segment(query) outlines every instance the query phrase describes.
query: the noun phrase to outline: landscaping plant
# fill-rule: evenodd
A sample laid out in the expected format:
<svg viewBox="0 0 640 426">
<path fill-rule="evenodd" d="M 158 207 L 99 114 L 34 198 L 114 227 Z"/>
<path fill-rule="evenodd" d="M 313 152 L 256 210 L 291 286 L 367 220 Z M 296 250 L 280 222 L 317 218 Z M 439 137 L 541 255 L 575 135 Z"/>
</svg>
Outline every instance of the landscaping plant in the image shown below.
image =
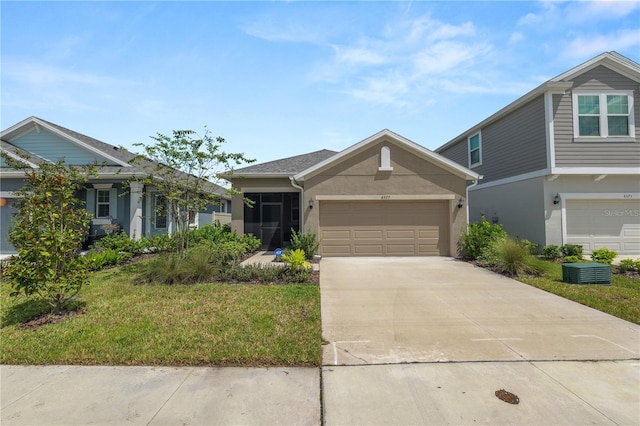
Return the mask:
<svg viewBox="0 0 640 426">
<path fill-rule="evenodd" d="M 581 245 L 571 244 L 566 244 L 561 247 L 562 254 L 564 258 L 568 257 L 569 256 L 574 256 L 578 258 L 578 259 L 582 259 L 583 255 L 583 248 Z"/>
<path fill-rule="evenodd" d="M 540 273 L 540 267 L 536 259 L 531 253 L 531 246 L 519 240 L 510 238 L 503 238 L 495 241 L 485 249 L 479 259 L 484 265 L 488 266 L 497 271 L 508 275 L 514 277 L 524 274 L 531 274 L 535 275 Z"/>
<path fill-rule="evenodd" d="M 559 246 L 552 244 L 545 246 L 542 251 L 542 255 L 545 259 L 550 260 L 556 260 L 562 258 L 562 250 Z"/>
<path fill-rule="evenodd" d="M 67 302 L 78 293 L 87 280 L 87 264 L 79 255 L 79 250 L 89 231 L 90 214 L 83 208 L 83 202 L 74 195 L 83 188 L 88 176 L 94 173 L 94 168 L 76 168 L 66 165 L 61 161 L 54 164 L 42 162 L 36 170 L 14 162 L 12 166 L 23 169 L 25 173 L 25 185 L 15 192 L 19 198 L 17 213 L 9 233 L 9 240 L 17 250 L 17 254 L 2 271 L 2 276 L 8 278 L 14 290 L 11 295 L 23 294 L 27 296 L 35 295 L 44 300 L 49 304 L 53 313 L 58 314 Z"/>
<path fill-rule="evenodd" d="M 306 256 L 304 251 L 300 249 L 296 249 L 294 250 L 287 250 L 282 256 L 282 260 L 288 264 L 290 268 L 296 270 L 303 269 L 307 269 L 311 268 L 311 264 L 306 260 Z"/>
<path fill-rule="evenodd" d="M 610 250 L 606 248 L 602 248 L 593 251 L 591 255 L 592 260 L 595 262 L 603 263 L 611 265 L 613 261 L 618 255 L 616 251 Z"/>
<path fill-rule="evenodd" d="M 490 224 L 483 215 L 480 222 L 469 224 L 467 232 L 463 233 L 458 243 L 460 254 L 463 258 L 473 260 L 478 259 L 486 248 L 496 241 L 508 237 L 501 224 Z"/>
<path fill-rule="evenodd" d="M 320 244 L 315 233 L 307 231 L 306 233 L 298 232 L 291 228 L 291 238 L 290 242 L 291 246 L 291 250 L 300 250 L 304 251 L 306 259 L 311 260 L 317 253 Z"/>
<path fill-rule="evenodd" d="M 640 261 L 635 261 L 632 259 L 622 259 L 619 264 L 618 268 L 621 273 L 632 272 L 640 272 Z"/>
</svg>

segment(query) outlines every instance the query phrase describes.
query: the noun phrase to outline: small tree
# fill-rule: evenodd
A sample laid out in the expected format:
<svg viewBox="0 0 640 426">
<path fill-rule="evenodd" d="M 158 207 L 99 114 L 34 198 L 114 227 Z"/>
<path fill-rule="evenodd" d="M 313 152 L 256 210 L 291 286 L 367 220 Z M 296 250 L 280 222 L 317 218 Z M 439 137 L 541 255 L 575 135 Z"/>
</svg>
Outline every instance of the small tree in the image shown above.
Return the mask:
<svg viewBox="0 0 640 426">
<path fill-rule="evenodd" d="M 82 207 L 83 202 L 75 197 L 76 192 L 82 188 L 89 175 L 93 173 L 93 168 L 76 168 L 64 165 L 62 161 L 55 164 L 43 163 L 36 169 L 30 168 L 5 156 L 11 167 L 24 169 L 27 183 L 16 193 L 19 197 L 17 214 L 9 233 L 9 240 L 17 250 L 18 256 L 13 258 L 2 271 L 3 275 L 9 278 L 14 290 L 13 294 L 37 295 L 48 302 L 54 313 L 58 314 L 66 303 L 79 292 L 81 288 L 87 281 L 87 268 L 79 254 L 79 250 L 89 231 L 90 214 Z"/>
<path fill-rule="evenodd" d="M 217 173 L 229 169 L 230 164 L 252 163 L 256 160 L 248 159 L 241 153 L 227 153 L 221 150 L 224 139 L 220 137 L 213 137 L 207 127 L 201 137 L 191 130 L 174 130 L 171 137 L 159 133 L 150 137 L 154 142 L 149 145 L 139 143 L 134 145 L 142 148 L 145 155 L 139 155 L 131 162 L 145 169 L 145 176 L 136 178 L 136 180 L 146 185 L 154 186 L 165 201 L 168 208 L 167 215 L 174 225 L 173 229 L 177 252 L 182 253 L 189 247 L 189 217 L 192 212 L 196 213 L 203 210 L 209 205 L 220 202 L 221 197 L 220 188 L 213 183 L 218 181 Z M 158 212 L 165 213 L 165 206 L 158 205 Z M 231 189 L 226 191 L 231 195 Z"/>
</svg>

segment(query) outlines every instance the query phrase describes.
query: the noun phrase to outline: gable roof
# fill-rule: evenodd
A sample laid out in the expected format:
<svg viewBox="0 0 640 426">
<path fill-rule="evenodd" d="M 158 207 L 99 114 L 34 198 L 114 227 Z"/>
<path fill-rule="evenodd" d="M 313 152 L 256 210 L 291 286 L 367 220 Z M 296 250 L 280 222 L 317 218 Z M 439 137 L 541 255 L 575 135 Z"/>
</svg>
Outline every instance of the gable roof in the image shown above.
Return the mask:
<svg viewBox="0 0 640 426">
<path fill-rule="evenodd" d="M 302 171 L 337 154 L 337 152 L 330 150 L 325 149 L 317 151 L 254 165 L 239 169 L 234 170 L 230 173 L 225 173 L 221 175 L 227 178 L 242 177 L 289 177 Z"/>
<path fill-rule="evenodd" d="M 118 177 L 124 179 L 134 176 L 147 175 L 149 169 L 141 165 L 128 163 L 139 156 L 136 154 L 58 125 L 34 116 L 31 116 L 0 133 L 0 151 L 6 152 L 9 156 L 25 163 L 32 167 L 36 167 L 40 163 L 48 161 L 11 144 L 11 140 L 20 136 L 34 129 L 39 130 L 40 127 L 49 131 L 56 135 L 117 164 L 98 167 L 98 175 L 105 177 Z M 212 182 L 206 181 L 207 186 L 210 191 L 223 197 L 229 199 L 224 188 Z M 142 161 L 149 167 L 157 164 L 143 157 Z M 26 153 L 27 159 L 22 158 Z M 9 173 L 3 172 L 3 175 L 8 175 Z"/>
<path fill-rule="evenodd" d="M 318 173 L 347 159 L 371 145 L 377 143 L 382 139 L 386 139 L 395 144 L 434 164 L 443 168 L 460 177 L 470 180 L 478 180 L 483 177 L 479 174 L 444 157 L 418 144 L 387 129 L 383 129 L 375 134 L 318 163 L 317 163 L 298 173 L 294 177 L 295 180 L 302 181 Z"/>
<path fill-rule="evenodd" d="M 573 84 L 571 80 L 577 76 L 586 72 L 600 65 L 605 66 L 640 83 L 640 64 L 614 51 L 603 53 L 557 76 L 545 82 L 479 123 L 463 132 L 441 146 L 434 150 L 438 153 L 459 142 L 461 138 L 472 133 L 476 133 L 482 128 L 500 119 L 530 101 L 546 92 L 555 92 L 560 93 L 572 88 Z"/>
</svg>

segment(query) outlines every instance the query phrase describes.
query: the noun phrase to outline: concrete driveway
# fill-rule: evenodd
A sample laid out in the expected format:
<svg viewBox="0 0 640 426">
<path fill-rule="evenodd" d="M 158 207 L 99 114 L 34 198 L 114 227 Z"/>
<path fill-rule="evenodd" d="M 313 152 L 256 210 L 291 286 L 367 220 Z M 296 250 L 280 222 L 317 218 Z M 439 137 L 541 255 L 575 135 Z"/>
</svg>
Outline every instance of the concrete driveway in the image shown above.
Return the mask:
<svg viewBox="0 0 640 426">
<path fill-rule="evenodd" d="M 322 260 L 321 286 L 323 337 L 328 342 L 323 348 L 323 418 L 326 424 L 640 424 L 640 327 L 636 325 L 451 258 L 331 258 Z M 494 394 L 501 388 L 518 395 L 520 404 L 514 405 L 502 401 Z"/>
</svg>

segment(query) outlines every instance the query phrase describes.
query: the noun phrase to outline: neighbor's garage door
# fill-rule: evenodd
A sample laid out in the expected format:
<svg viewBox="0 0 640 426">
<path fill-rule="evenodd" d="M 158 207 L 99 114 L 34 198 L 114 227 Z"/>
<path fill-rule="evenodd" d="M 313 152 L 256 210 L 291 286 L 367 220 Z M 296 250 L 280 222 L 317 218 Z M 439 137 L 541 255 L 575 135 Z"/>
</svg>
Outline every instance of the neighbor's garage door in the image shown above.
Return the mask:
<svg viewBox="0 0 640 426">
<path fill-rule="evenodd" d="M 320 201 L 320 223 L 321 253 L 325 256 L 406 256 L 449 255 L 449 225 L 448 202 L 440 201 L 388 201 Z"/>
<path fill-rule="evenodd" d="M 567 200 L 566 205 L 567 235 L 567 242 L 571 244 L 580 244 L 584 246 L 586 253 L 603 247 L 614 250 L 620 254 L 640 254 L 640 199 L 633 200 Z"/>
</svg>

